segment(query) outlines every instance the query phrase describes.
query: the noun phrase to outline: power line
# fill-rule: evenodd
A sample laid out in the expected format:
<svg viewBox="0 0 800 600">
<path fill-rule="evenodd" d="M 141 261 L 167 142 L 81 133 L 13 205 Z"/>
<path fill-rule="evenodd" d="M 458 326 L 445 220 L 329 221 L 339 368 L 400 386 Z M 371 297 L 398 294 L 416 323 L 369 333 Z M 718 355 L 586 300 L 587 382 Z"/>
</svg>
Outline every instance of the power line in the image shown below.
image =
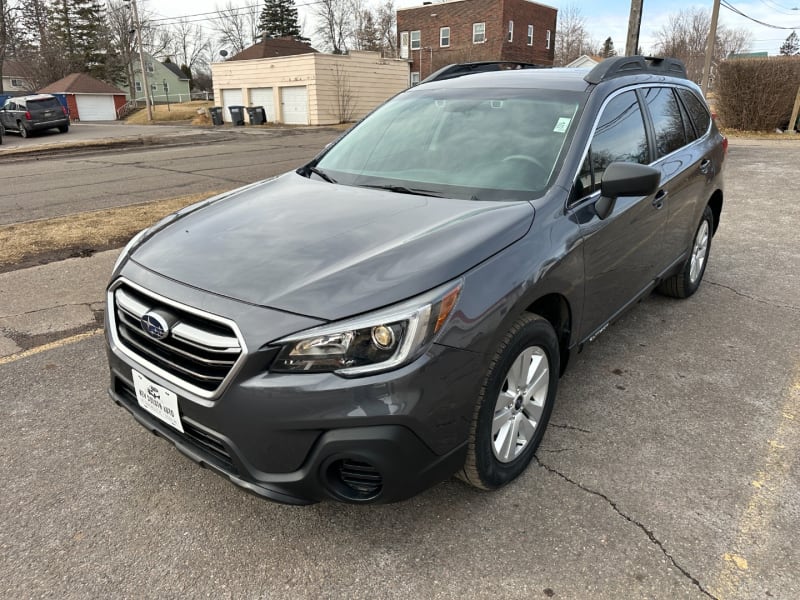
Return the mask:
<svg viewBox="0 0 800 600">
<path fill-rule="evenodd" d="M 743 12 L 732 5 L 726 0 L 721 0 L 721 5 L 731 11 L 740 16 L 758 24 L 769 28 L 781 30 L 794 30 L 800 28 L 800 26 L 792 26 L 788 27 L 780 26 L 764 22 L 748 15 Z"/>
</svg>

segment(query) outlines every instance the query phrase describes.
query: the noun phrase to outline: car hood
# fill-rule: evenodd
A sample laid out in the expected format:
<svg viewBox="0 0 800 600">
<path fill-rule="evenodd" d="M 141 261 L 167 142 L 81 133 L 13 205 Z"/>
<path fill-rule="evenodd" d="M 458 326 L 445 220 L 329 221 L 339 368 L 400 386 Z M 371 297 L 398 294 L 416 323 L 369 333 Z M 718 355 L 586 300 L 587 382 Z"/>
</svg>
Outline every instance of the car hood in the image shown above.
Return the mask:
<svg viewBox="0 0 800 600">
<path fill-rule="evenodd" d="M 131 253 L 131 258 L 141 266 L 177 281 L 233 299 L 326 320 L 333 320 L 375 309 L 419 294 L 458 276 L 522 237 L 531 227 L 534 211 L 528 202 L 486 202 L 425 197 L 318 182 L 291 172 L 278 178 L 241 189 L 217 201 L 186 212 L 155 233 Z"/>
</svg>

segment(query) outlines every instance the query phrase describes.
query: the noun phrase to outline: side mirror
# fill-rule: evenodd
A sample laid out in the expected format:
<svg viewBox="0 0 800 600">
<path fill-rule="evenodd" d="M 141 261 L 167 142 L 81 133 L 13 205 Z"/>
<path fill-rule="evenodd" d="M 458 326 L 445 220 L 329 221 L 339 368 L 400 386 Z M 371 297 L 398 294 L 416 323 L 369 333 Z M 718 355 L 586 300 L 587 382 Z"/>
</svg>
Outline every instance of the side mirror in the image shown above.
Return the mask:
<svg viewBox="0 0 800 600">
<path fill-rule="evenodd" d="M 657 169 L 648 166 L 635 163 L 616 162 L 610 164 L 605 171 L 601 183 L 601 196 L 595 204 L 595 211 L 600 219 L 606 219 L 612 211 L 617 198 L 621 196 L 648 196 L 656 192 L 660 184 L 661 172 Z"/>
</svg>

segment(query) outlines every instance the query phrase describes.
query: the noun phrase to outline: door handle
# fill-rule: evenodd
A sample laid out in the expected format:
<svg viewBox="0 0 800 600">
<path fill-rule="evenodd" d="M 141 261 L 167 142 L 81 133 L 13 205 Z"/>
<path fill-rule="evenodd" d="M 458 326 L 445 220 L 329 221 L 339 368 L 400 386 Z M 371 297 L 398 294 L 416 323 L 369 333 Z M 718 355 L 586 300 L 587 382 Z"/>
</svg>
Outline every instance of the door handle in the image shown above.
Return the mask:
<svg viewBox="0 0 800 600">
<path fill-rule="evenodd" d="M 665 198 L 666 198 L 669 192 L 667 190 L 661 189 L 656 194 L 651 204 L 659 211 L 663 207 Z"/>
<path fill-rule="evenodd" d="M 700 172 L 704 174 L 708 174 L 711 169 L 712 164 L 711 160 L 706 158 L 700 162 L 699 168 Z"/>
</svg>

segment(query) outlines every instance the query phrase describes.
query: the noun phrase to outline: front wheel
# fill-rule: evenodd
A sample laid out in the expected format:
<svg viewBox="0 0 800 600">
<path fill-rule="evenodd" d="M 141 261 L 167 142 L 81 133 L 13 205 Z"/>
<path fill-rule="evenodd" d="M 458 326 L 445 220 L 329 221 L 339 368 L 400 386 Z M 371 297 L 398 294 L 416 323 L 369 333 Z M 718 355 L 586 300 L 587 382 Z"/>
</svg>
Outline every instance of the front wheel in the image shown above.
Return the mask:
<svg viewBox="0 0 800 600">
<path fill-rule="evenodd" d="M 510 482 L 522 473 L 530 462 L 544 434 L 553 406 L 557 390 L 560 354 L 556 333 L 548 321 L 536 315 L 527 313 L 519 317 L 499 345 L 491 362 L 477 401 L 469 433 L 467 458 L 460 477 L 475 487 L 488 490 L 496 489 Z"/>
<path fill-rule="evenodd" d="M 664 280 L 658 287 L 658 291 L 665 295 L 677 298 L 687 298 L 695 293 L 700 286 L 708 261 L 713 233 L 713 213 L 707 205 L 695 234 L 690 256 L 686 261 L 681 271 Z"/>
</svg>

